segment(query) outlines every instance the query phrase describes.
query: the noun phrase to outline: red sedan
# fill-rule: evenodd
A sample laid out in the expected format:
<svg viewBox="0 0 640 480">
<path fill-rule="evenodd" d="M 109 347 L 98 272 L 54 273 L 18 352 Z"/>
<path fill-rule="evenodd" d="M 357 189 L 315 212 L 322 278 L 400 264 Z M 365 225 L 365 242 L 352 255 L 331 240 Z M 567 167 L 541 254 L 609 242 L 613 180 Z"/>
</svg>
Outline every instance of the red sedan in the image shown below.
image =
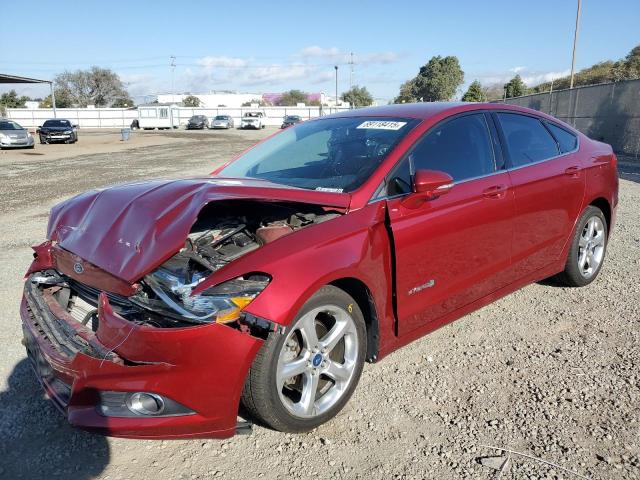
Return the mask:
<svg viewBox="0 0 640 480">
<path fill-rule="evenodd" d="M 149 181 L 87 192 L 53 207 L 46 242 L 34 248 L 36 257 L 28 271 L 21 308 L 25 346 L 44 388 L 72 425 L 110 435 L 141 438 L 228 437 L 251 426 L 237 418 L 240 401 L 254 418 L 280 431 L 307 431 L 333 418 L 344 406 L 356 387 L 365 361 L 374 362 L 398 348 L 529 283 L 555 275 L 567 286 L 587 286 L 601 270 L 618 200 L 617 160 L 610 146 L 593 140 L 554 118 L 532 110 L 499 104 L 424 103 L 356 110 L 302 123 L 264 140 L 206 178 Z"/>
</svg>

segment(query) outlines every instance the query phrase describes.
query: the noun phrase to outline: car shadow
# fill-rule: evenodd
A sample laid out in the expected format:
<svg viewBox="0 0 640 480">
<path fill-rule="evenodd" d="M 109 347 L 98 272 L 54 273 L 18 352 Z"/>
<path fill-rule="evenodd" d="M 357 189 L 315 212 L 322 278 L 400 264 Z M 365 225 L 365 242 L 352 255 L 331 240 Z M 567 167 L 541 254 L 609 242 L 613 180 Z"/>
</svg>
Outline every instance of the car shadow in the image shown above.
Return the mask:
<svg viewBox="0 0 640 480">
<path fill-rule="evenodd" d="M 43 391 L 35 376 L 28 359 L 23 359 L 15 366 L 8 379 L 8 388 L 0 393 L 0 478 L 71 478 L 80 480 L 94 478 L 104 470 L 110 459 L 109 445 L 105 437 L 88 433 L 72 428 L 64 417 L 44 395 Z"/>
</svg>

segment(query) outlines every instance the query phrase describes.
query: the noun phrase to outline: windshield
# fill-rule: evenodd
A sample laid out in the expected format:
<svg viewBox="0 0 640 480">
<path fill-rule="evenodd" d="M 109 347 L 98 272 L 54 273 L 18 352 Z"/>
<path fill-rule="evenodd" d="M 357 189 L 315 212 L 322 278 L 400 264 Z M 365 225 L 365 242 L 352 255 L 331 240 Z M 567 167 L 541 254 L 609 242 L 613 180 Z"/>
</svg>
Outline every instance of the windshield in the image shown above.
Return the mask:
<svg viewBox="0 0 640 480">
<path fill-rule="evenodd" d="M 69 127 L 70 123 L 66 120 L 48 120 L 44 122 L 43 126 L 46 127 Z"/>
<path fill-rule="evenodd" d="M 226 120 L 229 118 L 226 116 L 220 116 L 220 115 L 215 117 L 215 120 Z"/>
<path fill-rule="evenodd" d="M 285 116 L 285 121 L 291 121 L 291 122 L 295 121 L 299 121 L 300 119 L 300 117 L 296 116 L 287 116 L 286 118 Z"/>
<path fill-rule="evenodd" d="M 0 130 L 22 130 L 23 128 L 18 124 L 12 121 L 8 121 L 2 120 L 4 121 L 0 121 Z"/>
<path fill-rule="evenodd" d="M 201 121 L 205 120 L 205 117 L 200 115 L 196 115 L 191 117 L 190 121 Z"/>
<path fill-rule="evenodd" d="M 307 189 L 339 191 L 352 191 L 359 187 L 376 169 L 400 140 L 417 124 L 417 120 L 397 118 L 363 117 L 331 118 L 304 122 L 283 131 L 250 150 L 219 172 L 221 176 L 264 179 L 276 183 Z"/>
</svg>

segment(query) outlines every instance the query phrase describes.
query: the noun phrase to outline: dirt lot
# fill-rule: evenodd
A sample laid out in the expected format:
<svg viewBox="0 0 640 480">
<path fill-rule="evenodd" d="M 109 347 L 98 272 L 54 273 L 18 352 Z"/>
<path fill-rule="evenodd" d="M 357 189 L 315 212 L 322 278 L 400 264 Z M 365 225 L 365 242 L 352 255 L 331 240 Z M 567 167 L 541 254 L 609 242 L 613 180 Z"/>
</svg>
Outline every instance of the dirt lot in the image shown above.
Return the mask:
<svg viewBox="0 0 640 480">
<path fill-rule="evenodd" d="M 640 478 L 640 183 L 636 173 L 621 182 L 621 201 L 616 228 L 602 275 L 591 287 L 566 290 L 550 283 L 529 286 L 416 342 L 375 365 L 366 365 L 359 387 L 347 407 L 335 420 L 306 435 L 286 435 L 255 426 L 253 434 L 224 441 L 141 441 L 110 439 L 71 429 L 44 397 L 24 357 L 18 313 L 22 276 L 31 258 L 29 246 L 43 240 L 48 210 L 57 201 L 89 188 L 144 178 L 201 175 L 269 132 L 143 132 L 124 146 L 117 133 L 86 133 L 76 146 L 36 146 L 36 156 L 20 152 L 0 153 L 0 266 L 0 349 L 0 478 L 230 478 L 350 478 L 403 479 L 496 478 L 498 471 L 477 462 L 479 457 L 501 454 L 485 445 L 507 448 L 541 458 L 590 478 Z M 502 478 L 581 478 L 558 468 L 515 455 Z"/>
</svg>

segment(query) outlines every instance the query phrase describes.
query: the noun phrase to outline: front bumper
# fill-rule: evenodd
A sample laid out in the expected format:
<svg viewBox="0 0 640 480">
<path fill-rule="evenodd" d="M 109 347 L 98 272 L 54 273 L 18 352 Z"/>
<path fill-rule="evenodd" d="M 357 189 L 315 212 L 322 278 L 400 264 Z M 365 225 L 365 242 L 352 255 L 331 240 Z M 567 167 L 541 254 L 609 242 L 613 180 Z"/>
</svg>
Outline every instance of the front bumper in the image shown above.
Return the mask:
<svg viewBox="0 0 640 480">
<path fill-rule="evenodd" d="M 214 123 L 211 128 L 216 129 L 225 129 L 230 128 L 231 125 L 228 123 Z"/>
<path fill-rule="evenodd" d="M 21 148 L 34 146 L 35 142 L 33 137 L 30 136 L 26 138 L 19 138 L 21 139 L 15 138 L 7 137 L 0 139 L 0 148 Z"/>
<path fill-rule="evenodd" d="M 135 438 L 228 438 L 236 433 L 239 401 L 246 374 L 263 341 L 224 325 L 211 324 L 186 328 L 158 328 L 131 323 L 113 311 L 105 293 L 101 294 L 98 309 L 99 326 L 96 334 L 74 319 L 59 305 L 48 287 L 41 288 L 27 279 L 20 310 L 23 324 L 24 343 L 37 375 L 47 394 L 73 426 L 112 436 Z M 98 414 L 99 391 L 132 392 L 152 392 L 171 399 L 190 409 L 194 414 L 166 417 L 157 416 L 109 417 Z"/>
<path fill-rule="evenodd" d="M 74 138 L 74 133 L 67 134 L 59 132 L 55 132 L 45 133 L 39 132 L 40 137 L 47 141 L 53 142 L 60 141 L 65 141 L 70 140 Z"/>
<path fill-rule="evenodd" d="M 193 129 L 205 129 L 207 125 L 203 124 L 187 124 L 186 129 L 190 130 Z"/>
<path fill-rule="evenodd" d="M 244 123 L 244 121 L 241 125 L 241 128 L 244 129 L 249 129 L 249 128 L 258 130 L 259 128 L 260 130 L 260 125 L 257 123 Z"/>
</svg>

